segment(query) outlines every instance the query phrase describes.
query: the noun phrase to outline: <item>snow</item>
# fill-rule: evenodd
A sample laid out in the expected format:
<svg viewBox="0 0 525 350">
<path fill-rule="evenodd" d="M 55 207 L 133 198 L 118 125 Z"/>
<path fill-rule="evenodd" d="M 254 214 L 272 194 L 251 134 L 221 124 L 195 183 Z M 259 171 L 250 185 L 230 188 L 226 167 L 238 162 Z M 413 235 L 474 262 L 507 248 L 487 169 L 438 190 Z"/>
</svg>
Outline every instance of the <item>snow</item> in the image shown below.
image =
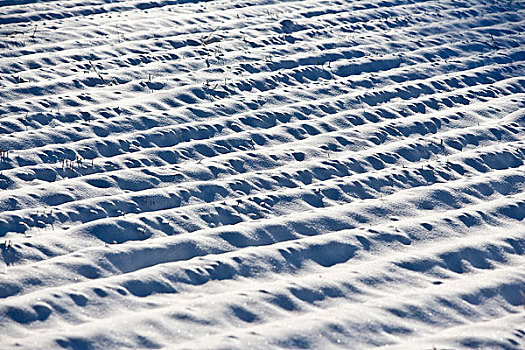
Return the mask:
<svg viewBox="0 0 525 350">
<path fill-rule="evenodd" d="M 0 0 L 0 319 L 1 349 L 36 348 L 115 349 L 119 348 L 244 349 L 304 348 L 353 349 L 525 349 L 525 2 L 482 0 L 323 0 L 281 1 L 117 0 L 66 1 Z"/>
</svg>

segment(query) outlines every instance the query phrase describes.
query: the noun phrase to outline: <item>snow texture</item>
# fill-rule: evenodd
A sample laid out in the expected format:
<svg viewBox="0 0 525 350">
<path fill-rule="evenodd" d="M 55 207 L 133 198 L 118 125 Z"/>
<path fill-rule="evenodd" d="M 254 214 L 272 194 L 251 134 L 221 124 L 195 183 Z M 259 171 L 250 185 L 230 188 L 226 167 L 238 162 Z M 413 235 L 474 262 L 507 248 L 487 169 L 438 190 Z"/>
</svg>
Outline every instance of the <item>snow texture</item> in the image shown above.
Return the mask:
<svg viewBox="0 0 525 350">
<path fill-rule="evenodd" d="M 315 0 L 293 1 L 261 0 L 41 0 L 0 0 L 0 349 L 110 349 L 133 348 L 228 349 L 525 349 L 525 1 L 512 0 Z"/>
</svg>

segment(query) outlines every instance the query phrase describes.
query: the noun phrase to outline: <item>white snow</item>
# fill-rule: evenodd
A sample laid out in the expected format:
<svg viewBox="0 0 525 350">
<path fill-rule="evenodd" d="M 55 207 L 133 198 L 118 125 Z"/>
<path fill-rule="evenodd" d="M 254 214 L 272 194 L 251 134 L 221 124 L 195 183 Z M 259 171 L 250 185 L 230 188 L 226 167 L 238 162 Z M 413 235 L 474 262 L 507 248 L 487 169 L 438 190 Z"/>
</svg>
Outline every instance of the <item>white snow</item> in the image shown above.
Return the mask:
<svg viewBox="0 0 525 350">
<path fill-rule="evenodd" d="M 111 0 L 69 1 L 0 0 L 0 349 L 118 349 L 122 348 L 247 349 L 301 348 L 320 349 L 525 349 L 525 2 L 497 0 L 311 0 L 297 1 Z"/>
</svg>

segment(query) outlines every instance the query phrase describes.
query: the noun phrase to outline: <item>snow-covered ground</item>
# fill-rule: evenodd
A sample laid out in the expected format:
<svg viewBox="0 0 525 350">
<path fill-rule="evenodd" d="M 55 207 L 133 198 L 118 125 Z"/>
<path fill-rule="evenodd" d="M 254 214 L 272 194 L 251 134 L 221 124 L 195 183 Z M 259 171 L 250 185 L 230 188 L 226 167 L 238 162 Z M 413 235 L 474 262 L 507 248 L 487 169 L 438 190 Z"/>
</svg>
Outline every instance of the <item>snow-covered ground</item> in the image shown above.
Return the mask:
<svg viewBox="0 0 525 350">
<path fill-rule="evenodd" d="M 525 349 L 525 2 L 501 0 L 307 0 L 303 1 L 247 0 L 192 1 L 176 0 L 0 0 L 0 348 L 186 348 L 271 349 L 275 348 L 408 349 Z"/>
</svg>

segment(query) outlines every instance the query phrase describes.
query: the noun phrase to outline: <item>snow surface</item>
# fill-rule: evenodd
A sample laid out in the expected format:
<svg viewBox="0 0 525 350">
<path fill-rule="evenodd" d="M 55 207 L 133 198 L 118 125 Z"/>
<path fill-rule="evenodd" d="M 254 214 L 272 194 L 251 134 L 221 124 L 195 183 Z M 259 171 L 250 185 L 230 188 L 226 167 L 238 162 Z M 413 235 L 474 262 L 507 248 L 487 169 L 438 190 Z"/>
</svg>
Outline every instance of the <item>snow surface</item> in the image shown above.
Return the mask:
<svg viewBox="0 0 525 350">
<path fill-rule="evenodd" d="M 525 349 L 525 14 L 525 2 L 497 0 L 307 0 L 303 1 L 247 0 L 209 1 L 185 0 L 0 0 L 0 282 L 0 348 L 55 348 L 102 349 L 122 348 L 253 349 L 293 348 L 366 349 Z"/>
</svg>

